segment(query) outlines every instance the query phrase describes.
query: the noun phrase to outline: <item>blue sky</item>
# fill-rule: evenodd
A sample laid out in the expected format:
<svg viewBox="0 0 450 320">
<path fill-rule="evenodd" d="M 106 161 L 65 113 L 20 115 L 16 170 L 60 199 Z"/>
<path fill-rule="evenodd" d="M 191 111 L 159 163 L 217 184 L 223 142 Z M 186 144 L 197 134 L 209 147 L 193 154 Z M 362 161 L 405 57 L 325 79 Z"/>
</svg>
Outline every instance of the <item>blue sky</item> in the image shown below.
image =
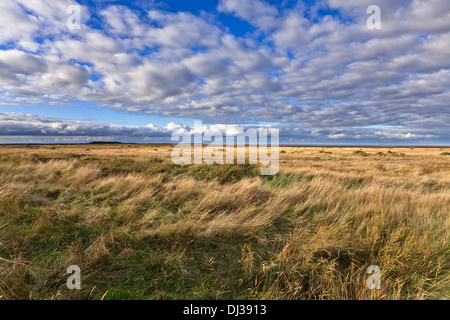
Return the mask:
<svg viewBox="0 0 450 320">
<path fill-rule="evenodd" d="M 3 0 L 0 6 L 0 142 L 76 142 L 102 139 L 129 142 L 169 141 L 171 132 L 178 128 L 190 130 L 195 120 L 202 120 L 205 125 L 220 128 L 240 126 L 270 125 L 280 128 L 281 143 L 310 144 L 450 145 L 450 99 L 450 2 L 443 0 L 368 0 L 248 1 L 242 0 L 196 1 L 141 1 Z M 381 29 L 369 29 L 367 7 L 377 4 L 381 11 Z M 80 28 L 72 29 L 67 22 L 72 13 L 67 11 L 72 4 L 80 8 Z"/>
</svg>

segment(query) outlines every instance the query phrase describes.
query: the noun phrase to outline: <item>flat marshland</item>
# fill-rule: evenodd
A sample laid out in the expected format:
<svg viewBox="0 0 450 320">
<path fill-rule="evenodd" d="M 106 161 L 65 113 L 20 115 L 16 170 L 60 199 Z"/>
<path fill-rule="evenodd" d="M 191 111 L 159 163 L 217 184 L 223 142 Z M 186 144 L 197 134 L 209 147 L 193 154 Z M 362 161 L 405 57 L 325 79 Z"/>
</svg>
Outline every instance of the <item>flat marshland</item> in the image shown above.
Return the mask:
<svg viewBox="0 0 450 320">
<path fill-rule="evenodd" d="M 0 299 L 450 299 L 450 157 L 448 148 L 280 147 L 280 172 L 273 177 L 260 175 L 259 167 L 252 165 L 174 165 L 170 158 L 172 145 L 115 144 L 107 145 L 0 145 Z M 68 290 L 66 268 L 77 264 L 81 270 L 81 290 Z M 380 289 L 369 290 L 367 268 L 376 264 L 381 270 Z"/>
</svg>

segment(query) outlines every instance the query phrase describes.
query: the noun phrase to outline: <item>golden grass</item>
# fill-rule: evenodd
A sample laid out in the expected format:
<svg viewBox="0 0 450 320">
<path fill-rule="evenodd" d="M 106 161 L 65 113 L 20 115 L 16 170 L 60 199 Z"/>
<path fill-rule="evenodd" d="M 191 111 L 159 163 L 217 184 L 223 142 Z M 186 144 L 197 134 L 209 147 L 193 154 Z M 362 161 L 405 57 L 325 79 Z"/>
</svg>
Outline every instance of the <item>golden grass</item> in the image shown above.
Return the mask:
<svg viewBox="0 0 450 320">
<path fill-rule="evenodd" d="M 0 297 L 4 299 L 186 299 L 450 299 L 449 255 L 450 205 L 450 162 L 445 148 L 414 148 L 280 147 L 280 171 L 275 177 L 263 177 L 253 168 L 229 166 L 175 166 L 170 161 L 171 146 L 167 145 L 118 145 L 0 146 Z M 73 263 L 82 269 L 82 290 L 69 291 L 65 285 L 65 269 Z M 379 265 L 382 273 L 380 290 L 369 290 L 366 285 L 369 265 Z"/>
</svg>

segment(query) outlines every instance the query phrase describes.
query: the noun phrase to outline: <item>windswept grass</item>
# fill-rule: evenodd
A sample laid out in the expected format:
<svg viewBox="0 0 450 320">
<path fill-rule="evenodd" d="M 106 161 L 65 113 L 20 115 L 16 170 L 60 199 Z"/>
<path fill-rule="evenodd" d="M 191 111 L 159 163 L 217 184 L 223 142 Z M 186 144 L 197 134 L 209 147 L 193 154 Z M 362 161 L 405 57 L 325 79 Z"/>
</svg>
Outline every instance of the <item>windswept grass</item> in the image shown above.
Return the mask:
<svg viewBox="0 0 450 320">
<path fill-rule="evenodd" d="M 170 160 L 169 146 L 90 145 L 88 150 L 83 146 L 42 146 L 30 148 L 14 146 L 0 148 L 0 298 L 5 299 L 407 299 L 450 299 L 449 255 L 450 251 L 450 165 L 437 149 L 406 149 L 390 153 L 386 150 L 364 150 L 364 155 L 351 149 L 287 148 L 281 157 L 281 171 L 273 177 L 260 176 L 260 167 L 253 165 L 174 165 Z M 65 269 L 70 265 L 79 265 L 82 273 L 82 290 L 67 290 Z M 380 290 L 369 290 L 366 285 L 369 265 L 380 266 L 382 274 Z"/>
</svg>

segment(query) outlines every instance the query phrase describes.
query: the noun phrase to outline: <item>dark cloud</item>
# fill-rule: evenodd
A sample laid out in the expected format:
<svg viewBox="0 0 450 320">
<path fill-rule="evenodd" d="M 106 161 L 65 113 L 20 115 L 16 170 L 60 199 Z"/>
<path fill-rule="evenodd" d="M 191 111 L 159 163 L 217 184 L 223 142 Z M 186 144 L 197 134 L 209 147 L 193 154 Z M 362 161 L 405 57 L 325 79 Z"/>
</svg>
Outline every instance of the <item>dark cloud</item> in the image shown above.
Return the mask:
<svg viewBox="0 0 450 320">
<path fill-rule="evenodd" d="M 73 120 L 13 113 L 0 114 L 0 142 L 25 142 L 29 141 L 36 142 L 42 141 L 81 142 L 96 140 L 110 140 L 128 142 L 147 142 L 151 141 L 170 142 L 173 133 L 192 135 L 196 132 L 220 132 L 223 136 L 239 134 L 250 128 L 258 128 L 258 126 L 250 125 L 212 125 L 204 124 L 199 131 L 195 127 L 170 123 L 164 127 L 160 127 L 150 124 L 146 126 L 122 126 L 112 123 L 100 123 L 91 121 Z M 297 143 L 310 144 L 323 142 L 323 136 L 331 143 L 357 143 L 363 141 L 369 143 L 390 144 L 394 143 L 403 144 L 422 143 L 437 137 L 450 138 L 443 126 L 439 126 L 439 120 L 430 122 L 426 125 L 437 125 L 431 130 L 420 130 L 421 123 L 415 122 L 414 126 L 420 127 L 413 133 L 405 129 L 385 130 L 376 127 L 356 128 L 343 129 L 339 127 L 320 129 L 309 127 L 302 127 L 298 125 L 284 125 L 278 126 L 281 144 Z M 439 144 L 440 140 L 434 143 Z"/>
</svg>

